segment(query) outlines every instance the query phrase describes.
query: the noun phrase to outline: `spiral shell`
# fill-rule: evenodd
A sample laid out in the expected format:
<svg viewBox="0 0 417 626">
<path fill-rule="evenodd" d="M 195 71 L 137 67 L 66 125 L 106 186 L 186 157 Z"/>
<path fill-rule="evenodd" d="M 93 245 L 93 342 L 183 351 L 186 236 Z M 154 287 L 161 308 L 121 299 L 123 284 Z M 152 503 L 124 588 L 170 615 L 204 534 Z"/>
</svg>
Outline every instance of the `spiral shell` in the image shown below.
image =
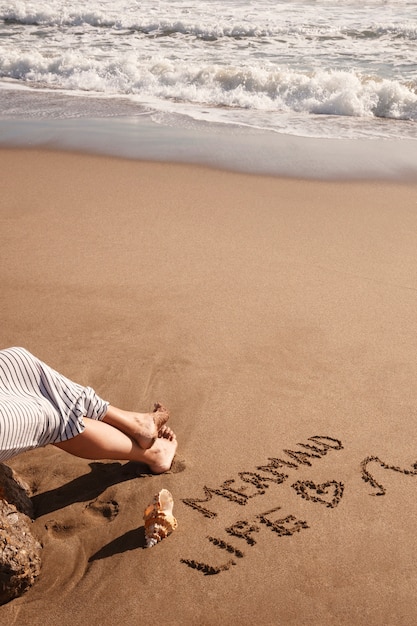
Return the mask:
<svg viewBox="0 0 417 626">
<path fill-rule="evenodd" d="M 155 495 L 152 501 L 147 507 L 144 512 L 144 523 L 145 529 L 146 547 L 151 547 L 173 532 L 177 528 L 178 524 L 172 513 L 173 507 L 173 498 L 171 493 L 166 489 L 162 489 L 159 493 Z"/>
</svg>

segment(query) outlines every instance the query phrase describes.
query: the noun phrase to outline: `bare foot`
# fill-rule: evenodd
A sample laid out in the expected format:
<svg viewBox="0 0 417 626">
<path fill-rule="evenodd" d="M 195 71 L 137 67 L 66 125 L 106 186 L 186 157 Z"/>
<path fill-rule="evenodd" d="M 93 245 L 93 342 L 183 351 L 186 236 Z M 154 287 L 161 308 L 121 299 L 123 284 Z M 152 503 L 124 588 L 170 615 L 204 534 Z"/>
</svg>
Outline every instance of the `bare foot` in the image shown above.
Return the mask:
<svg viewBox="0 0 417 626">
<path fill-rule="evenodd" d="M 165 438 L 169 438 L 166 433 L 172 431 L 167 427 L 165 425 L 170 416 L 167 409 L 157 402 L 154 406 L 153 413 L 141 414 L 134 414 L 134 421 L 133 425 L 132 436 L 141 448 L 145 450 L 151 448 L 159 437 Z"/>
<path fill-rule="evenodd" d="M 164 473 L 170 469 L 174 458 L 177 447 L 177 440 L 173 431 L 169 428 L 164 426 L 162 430 L 162 433 L 157 439 L 152 447 L 144 451 L 145 462 L 153 473 L 158 474 Z"/>
<path fill-rule="evenodd" d="M 152 447 L 155 442 L 160 436 L 165 439 L 169 439 L 169 435 L 170 429 L 164 431 L 164 426 L 169 418 L 169 414 L 166 408 L 157 402 L 152 413 L 138 413 L 122 410 L 110 405 L 109 406 L 105 415 L 103 421 L 113 426 L 126 434 L 130 437 L 138 444 L 141 449 L 146 450 Z"/>
</svg>

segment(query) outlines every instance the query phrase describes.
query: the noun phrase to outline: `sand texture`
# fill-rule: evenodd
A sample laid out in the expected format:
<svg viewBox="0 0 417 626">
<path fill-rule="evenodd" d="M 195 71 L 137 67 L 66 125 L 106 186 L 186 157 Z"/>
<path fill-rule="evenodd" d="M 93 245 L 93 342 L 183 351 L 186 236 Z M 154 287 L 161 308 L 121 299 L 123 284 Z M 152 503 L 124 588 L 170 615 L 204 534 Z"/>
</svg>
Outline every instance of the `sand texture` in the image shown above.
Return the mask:
<svg viewBox="0 0 417 626">
<path fill-rule="evenodd" d="M 25 596 L 0 608 L 0 624 L 57 626 L 117 624 L 220 625 L 411 625 L 417 622 L 415 521 L 417 517 L 416 421 L 417 409 L 417 186 L 377 182 L 309 182 L 229 173 L 183 165 L 157 164 L 48 151 L 1 150 L 0 347 L 22 345 L 68 377 L 91 386 L 116 407 L 148 411 L 157 400 L 169 407 L 180 446 L 171 473 L 151 477 L 143 465 L 83 461 L 51 447 L 23 454 L 10 462 L 31 488 L 37 516 L 32 528 L 43 545 L 43 568 L 37 583 Z M 144 549 L 143 510 L 162 487 L 173 493 L 178 530 L 151 549 Z"/>
</svg>

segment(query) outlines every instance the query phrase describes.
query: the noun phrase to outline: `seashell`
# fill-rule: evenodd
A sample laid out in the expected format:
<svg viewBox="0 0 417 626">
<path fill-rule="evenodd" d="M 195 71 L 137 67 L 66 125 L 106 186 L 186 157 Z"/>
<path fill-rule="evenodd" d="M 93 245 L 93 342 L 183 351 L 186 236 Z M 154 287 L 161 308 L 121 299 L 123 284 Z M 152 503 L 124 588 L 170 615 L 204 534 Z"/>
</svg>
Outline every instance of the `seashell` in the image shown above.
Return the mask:
<svg viewBox="0 0 417 626">
<path fill-rule="evenodd" d="M 171 493 L 166 489 L 162 489 L 159 493 L 155 495 L 152 502 L 147 507 L 144 512 L 144 519 L 146 543 L 146 547 L 151 547 L 173 532 L 177 528 L 178 524 L 172 513 L 173 507 L 173 498 Z"/>
</svg>

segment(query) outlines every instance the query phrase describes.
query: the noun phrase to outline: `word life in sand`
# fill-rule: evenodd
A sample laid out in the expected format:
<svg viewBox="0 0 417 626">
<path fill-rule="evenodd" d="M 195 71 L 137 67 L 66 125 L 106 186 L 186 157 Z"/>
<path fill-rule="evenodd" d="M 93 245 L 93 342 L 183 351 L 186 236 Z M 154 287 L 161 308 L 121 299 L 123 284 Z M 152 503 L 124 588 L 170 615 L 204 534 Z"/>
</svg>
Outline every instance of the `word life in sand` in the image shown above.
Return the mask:
<svg viewBox="0 0 417 626">
<path fill-rule="evenodd" d="M 249 486 L 237 487 L 235 479 L 227 479 L 218 488 L 203 486 L 205 498 L 186 498 L 181 501 L 206 518 L 213 518 L 218 515 L 213 509 L 212 498 L 216 495 L 243 506 L 252 498 L 264 495 L 271 483 L 282 484 L 289 478 L 289 471 L 296 470 L 302 465 L 311 466 L 313 461 L 321 458 L 331 451 L 343 450 L 343 446 L 341 441 L 332 437 L 316 435 L 308 439 L 308 443 L 296 444 L 303 450 L 282 450 L 287 458 L 269 458 L 266 465 L 258 466 L 255 472 L 238 472 L 241 481 L 252 486 L 252 492 L 248 493 Z M 252 547 L 256 544 L 255 535 L 263 528 L 267 528 L 279 537 L 290 536 L 309 527 L 307 522 L 292 515 L 283 515 L 279 506 L 257 514 L 253 519 L 240 520 L 225 529 L 228 536 L 246 541 L 244 545 Z M 299 480 L 290 485 L 300 497 L 311 502 L 321 504 L 328 508 L 335 508 L 342 499 L 344 491 L 344 482 L 331 480 L 318 484 L 310 480 Z M 213 575 L 230 569 L 232 565 L 236 565 L 234 558 L 242 559 L 245 555 L 243 551 L 228 541 L 212 536 L 206 538 L 215 546 L 231 555 L 225 563 L 217 566 L 191 559 L 181 559 L 182 563 L 206 575 Z M 378 483 L 369 470 L 370 463 L 377 463 L 381 468 L 401 473 L 405 475 L 417 475 L 417 462 L 409 469 L 403 469 L 398 466 L 385 463 L 375 456 L 369 456 L 361 462 L 361 476 L 365 483 L 369 483 L 375 491 L 369 495 L 384 496 L 386 491 L 382 484 Z"/>
</svg>

